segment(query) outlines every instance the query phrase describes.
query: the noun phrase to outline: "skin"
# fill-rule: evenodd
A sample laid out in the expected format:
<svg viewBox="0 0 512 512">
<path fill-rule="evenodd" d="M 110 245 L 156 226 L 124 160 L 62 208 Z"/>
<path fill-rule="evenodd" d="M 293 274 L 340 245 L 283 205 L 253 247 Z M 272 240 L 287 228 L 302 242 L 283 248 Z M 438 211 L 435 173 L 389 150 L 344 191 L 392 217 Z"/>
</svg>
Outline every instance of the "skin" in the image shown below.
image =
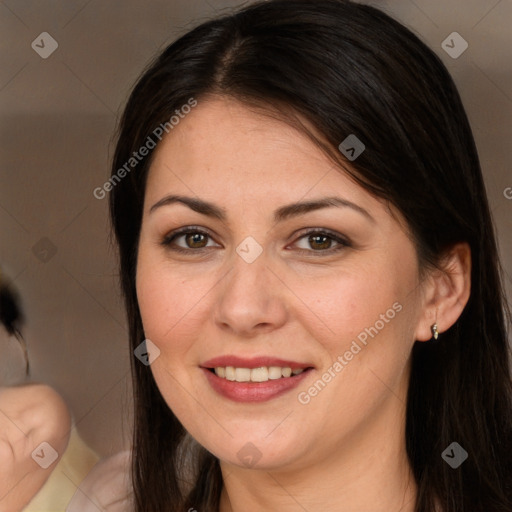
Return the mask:
<svg viewBox="0 0 512 512">
<path fill-rule="evenodd" d="M 0 389 L 0 512 L 14 512 L 23 510 L 44 484 L 57 464 L 68 443 L 71 421 L 69 410 L 60 395 L 49 386 L 41 384 L 32 384 L 16 387 Z M 46 469 L 37 464 L 31 454 L 43 442 L 49 443 L 58 454 L 58 458 Z"/>
<path fill-rule="evenodd" d="M 220 511 L 363 511 L 413 511 L 416 489 L 405 451 L 405 406 L 412 346 L 416 340 L 429 341 L 435 317 L 441 334 L 456 321 L 469 297 L 469 249 L 463 244 L 454 247 L 444 261 L 449 272 L 431 272 L 420 282 L 417 254 L 399 213 L 358 186 L 303 135 L 282 122 L 259 114 L 233 99 L 215 97 L 203 101 L 173 129 L 156 150 L 148 177 L 137 264 L 137 294 L 146 337 L 158 346 L 160 354 L 150 366 L 165 401 L 194 438 L 220 459 L 224 482 Z M 268 355 L 310 364 L 315 368 L 297 389 L 263 403 L 236 403 L 215 393 L 198 366 L 212 357 L 229 354 L 247 357 Z M 398 301 L 402 308 L 306 406 L 298 401 L 297 394 L 313 385 L 351 345 L 352 341 Z M 372 219 L 349 207 L 324 208 L 274 223 L 273 210 L 288 204 L 327 196 L 341 197 L 365 209 Z M 197 197 L 225 209 L 226 221 L 220 221 L 177 203 L 149 210 L 168 193 Z M 328 229 L 352 241 L 338 252 L 336 240 L 311 241 L 305 233 L 314 228 Z M 248 263 L 235 252 L 238 245 L 250 235 L 264 250 L 254 262 Z M 167 247 L 161 243 L 169 233 L 186 226 L 198 226 L 210 236 L 197 240 L 182 235 Z M 250 468 L 236 455 L 249 441 L 256 446 L 261 458 Z M 187 254 L 172 251 L 173 246 L 188 250 Z"/>
</svg>

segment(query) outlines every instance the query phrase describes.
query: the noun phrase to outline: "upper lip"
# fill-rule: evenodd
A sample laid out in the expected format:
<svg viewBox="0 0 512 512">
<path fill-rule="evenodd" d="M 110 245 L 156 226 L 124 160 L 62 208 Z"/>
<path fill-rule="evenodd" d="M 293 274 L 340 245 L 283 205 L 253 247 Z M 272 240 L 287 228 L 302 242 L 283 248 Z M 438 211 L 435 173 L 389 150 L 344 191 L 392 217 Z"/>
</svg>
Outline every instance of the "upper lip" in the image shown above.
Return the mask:
<svg viewBox="0 0 512 512">
<path fill-rule="evenodd" d="M 262 367 L 289 367 L 292 369 L 304 369 L 312 367 L 313 365 L 306 363 L 302 363 L 269 356 L 262 356 L 250 358 L 245 358 L 232 355 L 228 355 L 224 356 L 219 356 L 208 360 L 200 365 L 205 368 L 227 367 L 229 366 L 239 368 L 250 368 L 250 369 Z"/>
</svg>

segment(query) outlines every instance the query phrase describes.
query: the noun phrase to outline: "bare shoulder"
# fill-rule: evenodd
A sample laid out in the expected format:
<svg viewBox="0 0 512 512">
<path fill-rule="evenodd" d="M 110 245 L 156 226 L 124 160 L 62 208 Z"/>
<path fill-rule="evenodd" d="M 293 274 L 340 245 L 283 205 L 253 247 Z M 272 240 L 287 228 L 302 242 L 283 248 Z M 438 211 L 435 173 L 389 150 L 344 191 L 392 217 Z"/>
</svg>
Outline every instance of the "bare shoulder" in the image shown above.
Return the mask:
<svg viewBox="0 0 512 512">
<path fill-rule="evenodd" d="M 46 384 L 38 383 L 32 383 L 10 387 L 0 387 L 0 404 L 9 406 L 21 408 L 26 406 L 30 406 L 46 404 L 50 407 L 61 407 L 66 404 L 62 398 L 53 388 Z"/>
<path fill-rule="evenodd" d="M 52 388 L 45 384 L 30 384 L 26 385 L 6 388 L 0 388 L 0 411 L 18 428 L 26 434 L 36 438 L 48 437 L 61 445 L 66 444 L 71 426 L 71 418 L 69 410 L 63 398 Z"/>
<path fill-rule="evenodd" d="M 49 466 L 34 463 L 33 452 L 44 442 L 48 442 L 57 453 L 57 459 L 61 456 L 68 444 L 71 421 L 70 414 L 65 402 L 56 391 L 47 385 L 31 384 L 0 389 L 0 510 L 18 511 L 25 507 L 42 486 L 55 466 L 55 461 Z M 23 480 L 23 485 L 18 484 Z M 44 456 L 44 448 L 41 452 Z"/>
</svg>

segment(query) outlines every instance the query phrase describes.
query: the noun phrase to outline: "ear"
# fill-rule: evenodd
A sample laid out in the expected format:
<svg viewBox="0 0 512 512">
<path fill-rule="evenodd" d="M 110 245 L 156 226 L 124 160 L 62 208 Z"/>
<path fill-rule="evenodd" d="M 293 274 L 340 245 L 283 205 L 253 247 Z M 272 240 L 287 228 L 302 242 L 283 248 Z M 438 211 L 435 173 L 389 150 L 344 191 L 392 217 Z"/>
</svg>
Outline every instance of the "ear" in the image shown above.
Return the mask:
<svg viewBox="0 0 512 512">
<path fill-rule="evenodd" d="M 423 298 L 423 309 L 416 328 L 415 339 L 419 341 L 429 341 L 432 337 L 431 325 L 437 323 L 439 335 L 450 328 L 458 319 L 467 303 L 470 295 L 471 275 L 471 253 L 469 243 L 456 243 L 446 252 L 441 261 L 440 266 L 441 270 L 434 269 L 424 283 Z"/>
</svg>

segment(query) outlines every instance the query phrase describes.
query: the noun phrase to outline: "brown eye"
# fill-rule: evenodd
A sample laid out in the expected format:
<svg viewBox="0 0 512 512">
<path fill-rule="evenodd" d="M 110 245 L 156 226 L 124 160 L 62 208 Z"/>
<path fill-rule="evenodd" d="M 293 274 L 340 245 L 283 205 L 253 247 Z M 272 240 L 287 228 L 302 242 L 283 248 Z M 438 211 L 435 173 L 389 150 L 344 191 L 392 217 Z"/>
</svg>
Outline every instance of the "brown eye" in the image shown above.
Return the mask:
<svg viewBox="0 0 512 512">
<path fill-rule="evenodd" d="M 186 245 L 191 248 L 201 248 L 205 247 L 205 243 L 207 242 L 207 235 L 205 235 L 201 233 L 189 233 L 184 235 L 183 234 Z"/>
<path fill-rule="evenodd" d="M 324 230 L 308 231 L 299 238 L 296 244 L 301 252 L 306 253 L 314 253 L 331 254 L 351 246 L 349 241 L 338 234 Z"/>
<path fill-rule="evenodd" d="M 310 245 L 313 249 L 328 249 L 330 248 L 333 241 L 330 237 L 323 235 L 312 235 L 308 237 L 308 241 Z"/>
<path fill-rule="evenodd" d="M 171 250 L 178 252 L 190 253 L 202 251 L 218 245 L 214 243 L 212 237 L 207 233 L 199 229 L 190 226 L 174 232 L 173 232 L 165 236 L 161 243 L 162 245 Z"/>
</svg>

